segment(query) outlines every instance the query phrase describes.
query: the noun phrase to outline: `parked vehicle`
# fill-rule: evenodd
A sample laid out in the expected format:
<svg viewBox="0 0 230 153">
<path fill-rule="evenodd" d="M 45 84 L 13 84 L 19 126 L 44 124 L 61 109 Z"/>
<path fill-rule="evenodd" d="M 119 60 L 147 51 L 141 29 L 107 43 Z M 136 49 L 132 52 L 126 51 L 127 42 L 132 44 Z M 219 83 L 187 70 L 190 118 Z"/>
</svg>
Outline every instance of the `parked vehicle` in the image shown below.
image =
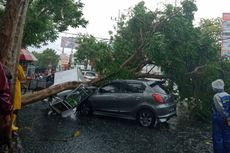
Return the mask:
<svg viewBox="0 0 230 153">
<path fill-rule="evenodd" d="M 172 94 L 169 93 L 161 87 L 161 82 L 155 81 L 126 80 L 116 80 L 97 89 L 93 95 L 88 98 L 86 102 L 81 105 L 79 109 L 81 114 L 87 115 L 91 113 L 95 114 L 129 119 L 137 120 L 141 126 L 148 127 L 155 126 L 159 122 L 165 122 L 171 118 L 171 117 L 176 116 L 176 103 Z"/>
<path fill-rule="evenodd" d="M 97 78 L 98 77 L 96 73 L 94 71 L 86 70 L 82 70 L 82 74 L 83 74 L 85 80 L 87 81 L 91 81 Z"/>
</svg>

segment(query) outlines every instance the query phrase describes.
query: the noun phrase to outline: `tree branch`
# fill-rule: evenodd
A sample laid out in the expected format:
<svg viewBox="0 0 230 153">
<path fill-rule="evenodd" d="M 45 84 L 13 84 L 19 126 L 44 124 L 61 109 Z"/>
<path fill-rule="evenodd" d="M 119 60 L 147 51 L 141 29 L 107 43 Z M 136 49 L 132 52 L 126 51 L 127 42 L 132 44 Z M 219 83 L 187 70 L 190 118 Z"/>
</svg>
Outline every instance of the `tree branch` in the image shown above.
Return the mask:
<svg viewBox="0 0 230 153">
<path fill-rule="evenodd" d="M 39 101 L 48 97 L 52 95 L 54 95 L 65 90 L 77 88 L 82 82 L 66 82 L 64 83 L 52 86 L 48 88 L 41 90 L 37 92 L 26 94 L 22 96 L 22 104 L 23 106 Z"/>
<path fill-rule="evenodd" d="M 206 65 L 197 66 L 193 71 L 186 73 L 186 75 L 191 75 L 197 73 L 198 73 L 198 71 L 206 67 L 208 65 L 204 64 Z"/>
</svg>

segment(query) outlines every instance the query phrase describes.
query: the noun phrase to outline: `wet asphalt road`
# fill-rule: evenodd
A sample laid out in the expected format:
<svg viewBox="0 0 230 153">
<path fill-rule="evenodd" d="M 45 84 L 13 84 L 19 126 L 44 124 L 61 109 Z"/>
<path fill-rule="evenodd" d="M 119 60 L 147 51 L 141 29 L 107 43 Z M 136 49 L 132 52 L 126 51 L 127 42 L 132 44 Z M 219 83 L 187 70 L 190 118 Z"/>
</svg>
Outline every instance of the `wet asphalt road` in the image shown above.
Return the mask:
<svg viewBox="0 0 230 153">
<path fill-rule="evenodd" d="M 20 129 L 19 132 L 24 153 L 212 153 L 211 132 L 210 125 L 184 120 L 177 121 L 179 117 L 170 120 L 169 124 L 160 125 L 157 129 L 151 129 L 140 127 L 136 122 L 127 120 L 96 116 L 79 118 L 62 118 L 57 115 L 48 116 L 48 111 L 49 107 L 47 103 L 41 102 L 24 107 L 19 113 L 18 122 Z M 80 131 L 80 136 L 74 137 L 75 131 Z"/>
</svg>

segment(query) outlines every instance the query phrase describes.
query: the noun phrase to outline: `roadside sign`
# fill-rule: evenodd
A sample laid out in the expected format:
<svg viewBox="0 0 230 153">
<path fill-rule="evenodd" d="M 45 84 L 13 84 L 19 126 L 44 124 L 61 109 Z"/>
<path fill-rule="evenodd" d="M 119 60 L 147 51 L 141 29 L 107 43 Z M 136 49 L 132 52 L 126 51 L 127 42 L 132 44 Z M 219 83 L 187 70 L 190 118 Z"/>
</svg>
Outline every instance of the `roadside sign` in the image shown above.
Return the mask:
<svg viewBox="0 0 230 153">
<path fill-rule="evenodd" d="M 75 38 L 73 37 L 61 37 L 61 47 L 64 48 L 69 48 L 74 49 L 76 45 L 75 40 Z"/>
<path fill-rule="evenodd" d="M 221 52 L 221 56 L 225 56 L 225 55 L 230 53 L 230 13 L 223 13 L 222 20 L 222 45 Z"/>
</svg>

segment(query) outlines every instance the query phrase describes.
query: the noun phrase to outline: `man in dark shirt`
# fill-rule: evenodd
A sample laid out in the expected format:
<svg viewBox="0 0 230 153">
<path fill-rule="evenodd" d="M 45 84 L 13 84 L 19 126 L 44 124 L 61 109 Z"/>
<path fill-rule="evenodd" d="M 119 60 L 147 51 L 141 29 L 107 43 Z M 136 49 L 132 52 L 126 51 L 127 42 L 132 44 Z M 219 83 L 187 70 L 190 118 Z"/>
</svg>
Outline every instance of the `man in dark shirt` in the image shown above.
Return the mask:
<svg viewBox="0 0 230 153">
<path fill-rule="evenodd" d="M 10 123 L 11 119 L 10 115 L 12 111 L 13 106 L 10 100 L 10 92 L 9 83 L 6 76 L 5 71 L 4 71 L 2 63 L 0 61 L 0 146 L 8 143 L 9 141 L 9 137 L 8 139 L 10 127 L 11 125 Z"/>
</svg>

